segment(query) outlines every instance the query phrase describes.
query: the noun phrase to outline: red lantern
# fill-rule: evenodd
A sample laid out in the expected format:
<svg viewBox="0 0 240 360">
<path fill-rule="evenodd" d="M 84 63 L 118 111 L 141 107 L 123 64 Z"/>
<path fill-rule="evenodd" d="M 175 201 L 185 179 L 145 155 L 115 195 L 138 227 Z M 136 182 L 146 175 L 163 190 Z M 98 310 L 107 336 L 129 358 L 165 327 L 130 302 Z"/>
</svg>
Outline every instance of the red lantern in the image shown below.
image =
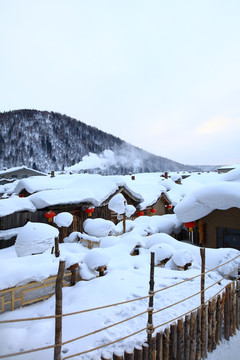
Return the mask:
<svg viewBox="0 0 240 360">
<path fill-rule="evenodd" d="M 47 211 L 49 212 L 45 213 L 45 217 L 47 218 L 49 222 L 52 222 L 53 221 L 53 217 L 57 216 L 56 215 L 56 213 L 52 211 Z"/>
<path fill-rule="evenodd" d="M 167 205 L 167 209 L 170 210 L 172 209 L 172 205 L 168 204 Z"/>
<path fill-rule="evenodd" d="M 152 216 L 155 212 L 156 214 L 156 209 L 152 208 L 151 210 L 150 208 L 150 212 L 152 213 Z"/>
<path fill-rule="evenodd" d="M 193 222 L 189 222 L 185 223 L 185 226 L 188 228 L 189 232 L 192 232 L 194 227 L 196 226 L 196 225 L 195 221 L 191 221 Z"/>
<path fill-rule="evenodd" d="M 142 211 L 140 211 L 136 214 L 139 216 L 144 216 L 144 212 Z"/>
<path fill-rule="evenodd" d="M 86 208 L 85 211 L 88 215 L 88 216 L 92 216 L 93 211 L 94 213 L 94 208 Z"/>
</svg>

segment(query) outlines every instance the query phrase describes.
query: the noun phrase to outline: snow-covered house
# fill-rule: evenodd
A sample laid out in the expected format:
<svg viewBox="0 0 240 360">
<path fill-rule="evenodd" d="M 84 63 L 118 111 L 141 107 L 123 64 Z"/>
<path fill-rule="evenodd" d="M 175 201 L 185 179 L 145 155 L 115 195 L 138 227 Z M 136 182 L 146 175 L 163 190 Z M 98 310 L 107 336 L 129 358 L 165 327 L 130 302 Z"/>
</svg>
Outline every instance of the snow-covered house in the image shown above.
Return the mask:
<svg viewBox="0 0 240 360">
<path fill-rule="evenodd" d="M 118 193 L 122 192 L 126 199 L 130 202 L 135 205 L 139 204 L 143 199 L 141 196 L 135 193 L 121 182 L 119 184 L 117 177 L 115 180 L 111 177 L 106 177 L 99 175 L 80 174 L 82 175 L 64 175 L 53 178 L 47 177 L 43 178 L 37 177 L 26 179 L 19 181 L 11 198 L 0 201 L 0 239 L 7 240 L 9 246 L 13 244 L 20 227 L 24 226 L 28 221 L 35 222 L 47 222 L 46 213 L 52 210 L 56 215 L 62 212 L 70 212 L 73 216 L 73 220 L 71 226 L 67 227 L 61 227 L 59 235 L 60 241 L 74 231 L 83 231 L 83 223 L 91 213 L 93 218 L 99 217 L 108 220 L 112 220 L 112 214 L 107 205 L 111 198 Z M 0 247 L 6 247 L 6 242 L 0 241 Z M 28 193 L 27 197 L 22 196 L 23 189 Z M 89 213 L 89 207 L 94 211 Z"/>
<path fill-rule="evenodd" d="M 33 176 L 46 176 L 46 174 L 42 172 L 29 168 L 23 165 L 23 166 L 7 169 L 0 171 L 0 174 L 1 184 L 7 183 L 7 182 L 19 179 L 27 178 Z"/>
<path fill-rule="evenodd" d="M 196 225 L 194 232 L 194 241 L 204 246 L 213 248 L 228 247 L 235 248 L 240 250 L 240 182 L 226 181 L 218 181 L 220 182 L 213 183 L 200 187 L 188 195 L 175 206 L 175 212 L 180 221 L 184 223 L 195 221 Z"/>
</svg>

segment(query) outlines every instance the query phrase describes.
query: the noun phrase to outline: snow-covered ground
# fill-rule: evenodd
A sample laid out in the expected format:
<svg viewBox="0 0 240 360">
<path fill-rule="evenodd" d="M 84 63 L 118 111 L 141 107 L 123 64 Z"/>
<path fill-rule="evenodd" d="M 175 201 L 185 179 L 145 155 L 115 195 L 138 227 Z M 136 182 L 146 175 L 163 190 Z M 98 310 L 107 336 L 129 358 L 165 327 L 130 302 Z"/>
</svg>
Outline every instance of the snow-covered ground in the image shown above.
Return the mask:
<svg viewBox="0 0 240 360">
<path fill-rule="evenodd" d="M 51 254 L 53 240 L 48 242 L 48 250 L 33 256 L 21 251 L 21 256 L 17 256 L 14 246 L 0 251 L 0 289 L 22 284 L 35 280 L 39 281 L 57 273 L 59 259 L 66 261 L 66 267 L 79 262 L 81 277 L 89 281 L 80 281 L 75 286 L 63 288 L 63 314 L 70 313 L 141 298 L 148 295 L 149 287 L 150 253 L 154 251 L 159 262 L 166 256 L 173 256 L 164 267 L 155 266 L 155 290 L 160 290 L 198 275 L 201 271 L 200 252 L 199 248 L 188 243 L 177 241 L 168 234 L 178 231 L 181 224 L 176 214 L 160 216 L 141 216 L 134 221 L 128 220 L 126 226 L 128 232 L 121 235 L 122 223 L 117 225 L 91 220 L 87 222 L 85 228 L 89 235 L 84 234 L 83 237 L 99 240 L 100 248 L 90 250 L 77 242 L 77 232 L 69 237 L 64 244 L 60 244 L 60 259 Z M 148 298 L 139 300 L 63 318 L 63 342 L 106 327 L 141 313 L 143 314 L 128 321 L 76 341 L 62 345 L 62 358 L 106 344 L 145 328 L 147 323 L 147 316 Z M 45 320 L 0 324 L 0 355 L 13 353 L 54 344 L 54 318 Z M 154 297 L 154 311 L 159 310 L 200 291 L 200 276 L 184 283 L 156 293 Z M 55 315 L 55 300 L 54 296 L 42 302 L 0 315 L 0 320 L 30 318 Z M 158 330 L 165 328 L 160 325 L 175 318 L 200 305 L 200 293 L 182 303 L 154 314 L 153 321 Z M 77 359 L 99 359 L 102 352 L 122 351 L 143 343 L 146 339 L 146 330 L 106 348 L 75 357 Z M 230 264 L 221 270 L 210 271 L 206 276 L 206 287 L 215 284 L 206 293 L 206 300 L 221 290 L 230 280 L 221 280 L 222 276 L 233 270 Z M 206 249 L 206 268 L 210 269 L 239 255 L 239 251 L 231 249 Z M 239 346 L 240 332 L 228 342 L 224 342 L 213 353 L 208 355 L 208 359 L 213 360 L 229 356 L 234 360 L 239 358 Z M 189 187 L 194 191 L 213 181 L 232 181 L 215 174 L 193 175 L 192 183 L 188 178 Z M 176 202 L 188 192 L 186 182 L 181 187 L 169 179 L 160 183 L 169 182 L 169 194 Z M 17 356 L 10 359 L 31 360 L 53 359 L 53 349 Z M 96 267 L 107 265 L 106 276 L 97 277 Z M 177 267 L 183 265 L 185 260 L 193 265 L 186 271 L 179 271 Z M 131 252 L 137 244 L 139 248 L 139 256 L 130 256 Z M 237 268 L 240 264 L 240 257 L 233 263 Z M 21 240 L 21 230 L 18 235 Z"/>
</svg>

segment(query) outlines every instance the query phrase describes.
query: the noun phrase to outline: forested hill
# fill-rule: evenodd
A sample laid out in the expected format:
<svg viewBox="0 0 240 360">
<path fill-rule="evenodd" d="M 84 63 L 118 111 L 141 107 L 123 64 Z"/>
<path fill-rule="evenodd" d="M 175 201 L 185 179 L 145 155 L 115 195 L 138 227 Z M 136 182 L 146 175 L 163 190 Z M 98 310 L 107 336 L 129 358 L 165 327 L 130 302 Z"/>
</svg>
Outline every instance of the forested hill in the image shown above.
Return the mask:
<svg viewBox="0 0 240 360">
<path fill-rule="evenodd" d="M 127 159 L 127 162 L 118 161 L 107 169 L 107 174 L 123 174 L 131 172 L 144 172 L 190 170 L 191 167 L 149 153 L 131 145 L 114 136 L 87 125 L 82 122 L 62 114 L 52 112 L 32 110 L 17 110 L 0 113 L 0 170 L 4 167 L 8 168 L 23 165 L 47 172 L 51 170 L 62 170 L 67 166 L 73 165 L 81 161 L 84 156 L 90 153 L 101 154 L 105 149 L 110 149 L 121 158 Z M 101 172 L 101 169 L 95 169 L 96 172 Z"/>
</svg>

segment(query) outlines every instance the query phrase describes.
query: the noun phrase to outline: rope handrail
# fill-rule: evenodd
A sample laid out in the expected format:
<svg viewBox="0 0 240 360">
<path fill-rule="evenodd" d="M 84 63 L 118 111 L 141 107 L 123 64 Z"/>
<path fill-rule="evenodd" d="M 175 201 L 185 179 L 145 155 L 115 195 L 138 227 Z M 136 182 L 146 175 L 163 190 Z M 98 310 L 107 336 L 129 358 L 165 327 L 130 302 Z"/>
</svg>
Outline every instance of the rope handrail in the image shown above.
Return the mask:
<svg viewBox="0 0 240 360">
<path fill-rule="evenodd" d="M 179 301 L 169 305 L 165 307 L 155 311 L 152 313 L 154 314 L 158 313 L 172 307 L 181 303 L 187 300 L 204 292 L 217 284 L 221 281 L 223 280 L 233 273 L 238 269 L 240 268 L 240 266 L 236 269 L 235 269 L 231 272 L 226 275 L 214 283 L 202 290 L 198 291 L 198 292 L 191 295 Z M 225 287 L 221 289 L 220 292 L 223 291 L 224 291 Z M 218 293 L 214 295 L 213 296 L 213 297 L 217 295 Z"/>
<path fill-rule="evenodd" d="M 17 319 L 7 320 L 0 320 L 0 324 L 6 323 L 19 322 L 27 321 L 42 320 L 50 319 L 60 317 L 70 316 L 79 314 L 87 312 L 99 310 L 104 309 L 110 307 L 121 305 L 149 298 L 149 297 L 153 296 L 157 293 L 163 291 L 192 280 L 203 275 L 213 271 L 220 267 L 221 267 L 233 261 L 237 258 L 240 257 L 240 254 L 238 255 L 232 259 L 214 268 L 209 270 L 204 273 L 201 273 L 190 278 L 184 280 L 175 284 L 156 290 L 151 294 L 146 296 L 117 303 L 105 305 L 104 306 L 88 309 L 86 309 L 70 313 L 68 313 L 60 315 L 52 315 L 40 317 L 28 318 Z M 232 273 L 236 271 L 235 269 Z"/>
<path fill-rule="evenodd" d="M 154 294 L 168 289 L 184 283 L 188 281 L 190 281 L 194 279 L 203 275 L 209 274 L 208 273 L 213 271 L 220 267 L 221 267 L 233 261 L 237 258 L 240 257 L 240 254 L 238 255 L 232 259 L 218 266 L 207 271 L 203 273 L 201 273 L 190 278 L 184 280 L 180 282 L 158 290 L 154 291 Z"/>
</svg>

